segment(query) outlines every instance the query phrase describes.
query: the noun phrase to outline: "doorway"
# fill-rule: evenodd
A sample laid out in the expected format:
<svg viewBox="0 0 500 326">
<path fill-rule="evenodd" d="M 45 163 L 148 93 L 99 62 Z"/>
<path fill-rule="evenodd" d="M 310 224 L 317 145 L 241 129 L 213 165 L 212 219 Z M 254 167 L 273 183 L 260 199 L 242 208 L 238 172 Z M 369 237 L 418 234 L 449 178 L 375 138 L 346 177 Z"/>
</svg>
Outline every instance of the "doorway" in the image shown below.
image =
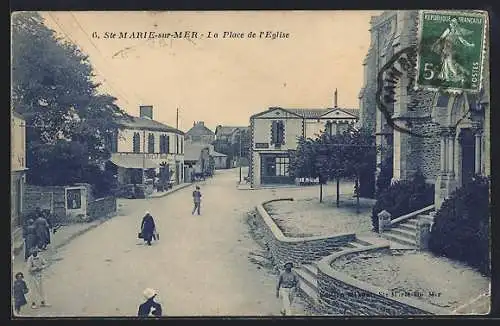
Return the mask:
<svg viewBox="0 0 500 326">
<path fill-rule="evenodd" d="M 460 134 L 461 156 L 461 186 L 465 185 L 473 179 L 475 172 L 475 140 L 474 135 L 470 129 L 462 129 Z"/>
</svg>

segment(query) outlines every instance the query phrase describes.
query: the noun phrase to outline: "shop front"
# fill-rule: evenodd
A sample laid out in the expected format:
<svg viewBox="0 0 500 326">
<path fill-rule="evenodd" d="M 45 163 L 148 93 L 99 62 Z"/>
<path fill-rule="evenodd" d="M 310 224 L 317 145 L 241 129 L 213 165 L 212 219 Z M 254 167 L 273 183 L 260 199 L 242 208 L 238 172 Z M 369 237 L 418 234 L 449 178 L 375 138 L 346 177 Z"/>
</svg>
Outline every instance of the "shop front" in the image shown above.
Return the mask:
<svg viewBox="0 0 500 326">
<path fill-rule="evenodd" d="M 290 163 L 290 159 L 288 153 L 261 153 L 261 168 L 260 170 L 261 184 L 269 185 L 270 184 L 294 184 L 294 178 L 290 176 L 289 167 Z"/>
</svg>

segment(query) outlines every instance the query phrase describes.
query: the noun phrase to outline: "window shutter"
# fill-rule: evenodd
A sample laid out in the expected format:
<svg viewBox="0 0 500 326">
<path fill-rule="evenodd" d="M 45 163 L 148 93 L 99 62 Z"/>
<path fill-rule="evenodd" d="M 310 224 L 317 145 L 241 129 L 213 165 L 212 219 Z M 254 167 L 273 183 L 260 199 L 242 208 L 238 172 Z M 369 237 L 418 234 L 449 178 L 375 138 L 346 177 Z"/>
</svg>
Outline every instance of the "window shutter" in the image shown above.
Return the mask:
<svg viewBox="0 0 500 326">
<path fill-rule="evenodd" d="M 278 122 L 276 121 L 272 121 L 271 132 L 271 144 L 277 144 L 278 130 Z"/>
</svg>

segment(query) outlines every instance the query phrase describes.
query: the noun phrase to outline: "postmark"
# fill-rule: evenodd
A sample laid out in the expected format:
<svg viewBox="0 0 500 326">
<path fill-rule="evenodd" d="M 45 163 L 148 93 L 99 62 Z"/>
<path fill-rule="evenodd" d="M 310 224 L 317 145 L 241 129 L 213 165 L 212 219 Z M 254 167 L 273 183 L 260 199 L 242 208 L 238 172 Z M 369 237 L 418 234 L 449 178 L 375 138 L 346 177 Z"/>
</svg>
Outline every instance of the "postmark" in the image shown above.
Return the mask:
<svg viewBox="0 0 500 326">
<path fill-rule="evenodd" d="M 484 45 L 487 22 L 487 16 L 484 12 L 468 11 L 449 11 L 421 10 L 419 14 L 419 26 L 417 60 L 417 71 L 416 86 L 421 89 L 447 91 L 457 91 L 480 92 L 483 75 Z"/>
</svg>

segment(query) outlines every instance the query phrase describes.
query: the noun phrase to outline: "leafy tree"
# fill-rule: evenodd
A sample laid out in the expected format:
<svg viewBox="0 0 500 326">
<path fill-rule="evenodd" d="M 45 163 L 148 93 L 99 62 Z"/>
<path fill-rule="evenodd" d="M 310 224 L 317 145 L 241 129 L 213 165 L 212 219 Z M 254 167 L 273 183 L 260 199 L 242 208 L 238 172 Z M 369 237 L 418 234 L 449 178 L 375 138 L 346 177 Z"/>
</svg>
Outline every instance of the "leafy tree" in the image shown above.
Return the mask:
<svg viewBox="0 0 500 326">
<path fill-rule="evenodd" d="M 343 154 L 343 170 L 346 176 L 352 176 L 355 180 L 355 191 L 357 202 L 357 211 L 359 214 L 359 199 L 360 195 L 359 186 L 359 182 L 361 175 L 367 171 L 373 172 L 375 169 L 375 165 L 373 165 L 377 153 L 377 149 L 374 143 L 374 140 L 370 132 L 364 129 L 357 129 L 352 127 L 342 134 L 343 143 L 342 145 L 344 149 Z"/>
<path fill-rule="evenodd" d="M 292 157 L 290 169 L 295 177 L 304 177 L 319 178 L 320 182 L 320 202 L 322 202 L 322 187 L 328 180 L 336 180 L 337 186 L 337 198 L 336 203 L 339 208 L 339 198 L 340 194 L 339 187 L 340 179 L 346 177 L 354 177 L 355 181 L 355 188 L 359 190 L 359 178 L 361 174 L 368 170 L 374 170 L 375 166 L 372 163 L 376 154 L 376 148 L 373 143 L 373 139 L 367 131 L 350 128 L 342 134 L 331 134 L 323 132 L 314 139 L 308 138 L 309 139 L 299 138 L 297 151 Z M 359 212 L 359 191 L 356 191 L 357 195 L 357 208 Z"/>
<path fill-rule="evenodd" d="M 28 182 L 41 185 L 56 184 L 65 184 L 84 181 L 84 170 L 90 170 L 85 166 L 101 162 L 109 157 L 105 143 L 117 126 L 114 117 L 126 115 L 113 103 L 116 99 L 111 96 L 97 93 L 98 84 L 92 81 L 93 73 L 87 56 L 75 45 L 57 38 L 54 32 L 43 25 L 43 19 L 37 12 L 14 13 L 12 21 L 12 103 L 14 110 L 23 115 L 27 123 L 27 148 Z"/>
</svg>

